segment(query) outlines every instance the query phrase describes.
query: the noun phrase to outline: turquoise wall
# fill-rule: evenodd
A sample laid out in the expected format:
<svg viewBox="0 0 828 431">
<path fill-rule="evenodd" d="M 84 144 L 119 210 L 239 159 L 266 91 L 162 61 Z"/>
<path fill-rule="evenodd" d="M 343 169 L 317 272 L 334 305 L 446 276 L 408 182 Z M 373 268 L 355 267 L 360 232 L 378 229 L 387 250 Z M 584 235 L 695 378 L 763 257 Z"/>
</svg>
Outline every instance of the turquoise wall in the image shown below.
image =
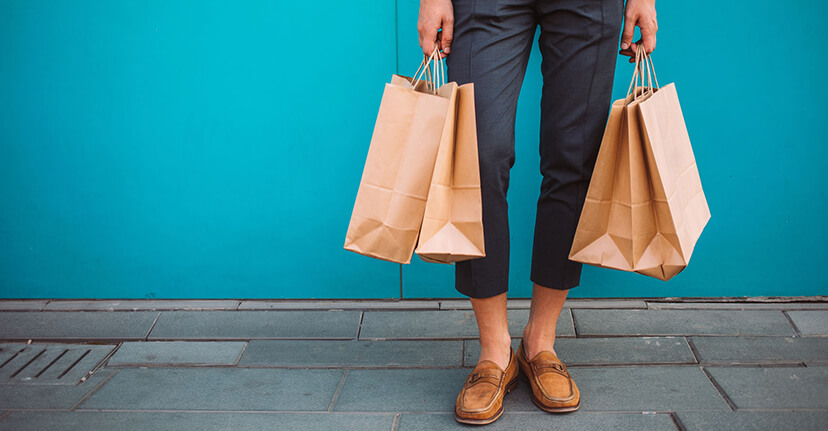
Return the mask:
<svg viewBox="0 0 828 431">
<path fill-rule="evenodd" d="M 453 287 L 453 267 L 419 262 L 400 265 L 359 256 L 342 248 L 383 87 L 393 72 L 412 73 L 420 60 L 416 29 L 417 0 L 295 1 L 120 0 L 0 0 L 0 298 L 389 298 L 402 297 L 459 297 Z M 676 82 L 712 215 L 687 269 L 667 283 L 639 275 L 589 267 L 570 296 L 691 296 L 814 295 L 828 293 L 822 272 L 825 243 L 827 135 L 824 40 L 828 40 L 824 3 L 814 0 L 785 3 L 746 0 L 685 2 L 658 1 L 658 46 L 653 58 L 661 83 Z M 510 296 L 523 298 L 532 292 L 528 277 L 535 204 L 540 184 L 537 147 L 540 91 L 539 53 L 534 49 L 520 100 L 517 151 L 509 196 L 513 240 Z M 615 98 L 626 91 L 632 66 L 618 61 Z"/>
</svg>

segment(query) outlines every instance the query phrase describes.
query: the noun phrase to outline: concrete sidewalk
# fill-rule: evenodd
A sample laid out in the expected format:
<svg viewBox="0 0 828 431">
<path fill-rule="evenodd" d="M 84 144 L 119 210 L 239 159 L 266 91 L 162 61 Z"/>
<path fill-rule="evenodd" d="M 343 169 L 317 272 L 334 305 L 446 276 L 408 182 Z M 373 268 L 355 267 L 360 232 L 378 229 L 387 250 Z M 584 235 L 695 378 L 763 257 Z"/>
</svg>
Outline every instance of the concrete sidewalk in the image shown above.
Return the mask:
<svg viewBox="0 0 828 431">
<path fill-rule="evenodd" d="M 479 353 L 476 323 L 468 300 L 334 301 L 147 300 L 97 301 L 57 300 L 0 300 L 0 430 L 112 430 L 253 429 L 286 430 L 423 430 L 462 429 L 651 430 L 826 429 L 828 419 L 828 303 L 821 297 L 735 300 L 679 299 L 569 299 L 559 321 L 556 351 L 569 368 L 582 393 L 582 409 L 570 414 L 549 414 L 533 406 L 526 382 L 504 398 L 505 414 L 496 422 L 481 428 L 456 424 L 452 415 L 455 399 Z M 516 348 L 528 317 L 529 300 L 510 300 L 510 328 Z"/>
</svg>

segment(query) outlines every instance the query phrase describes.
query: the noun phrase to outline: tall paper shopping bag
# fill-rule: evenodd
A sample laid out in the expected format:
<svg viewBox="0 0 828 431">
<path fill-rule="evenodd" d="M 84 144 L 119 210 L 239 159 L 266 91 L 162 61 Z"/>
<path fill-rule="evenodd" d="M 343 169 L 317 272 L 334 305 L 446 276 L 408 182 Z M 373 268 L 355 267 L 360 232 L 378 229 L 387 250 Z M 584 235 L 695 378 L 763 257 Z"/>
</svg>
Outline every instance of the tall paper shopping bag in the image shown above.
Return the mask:
<svg viewBox="0 0 828 431">
<path fill-rule="evenodd" d="M 482 217 L 482 206 L 473 82 L 459 86 L 455 113 L 450 111 L 447 117 L 447 125 L 453 121 L 455 127 L 442 135 L 429 191 L 423 221 L 415 253 L 424 261 L 435 263 L 451 263 L 485 256 Z"/>
<path fill-rule="evenodd" d="M 651 60 L 639 45 L 631 89 L 633 93 L 613 103 L 569 257 L 571 260 L 603 267 L 636 272 L 663 280 L 670 279 L 686 267 L 703 229 L 710 218 L 710 214 L 674 84 L 653 87 L 654 72 Z M 645 68 L 649 85 L 644 87 Z M 635 85 L 640 76 L 642 83 L 641 88 Z"/>
<path fill-rule="evenodd" d="M 379 259 L 400 263 L 409 263 L 418 238 L 438 148 L 446 125 L 446 115 L 456 104 L 457 84 L 447 84 L 434 91 L 435 84 L 396 75 L 386 84 L 346 236 L 344 249 Z"/>
</svg>

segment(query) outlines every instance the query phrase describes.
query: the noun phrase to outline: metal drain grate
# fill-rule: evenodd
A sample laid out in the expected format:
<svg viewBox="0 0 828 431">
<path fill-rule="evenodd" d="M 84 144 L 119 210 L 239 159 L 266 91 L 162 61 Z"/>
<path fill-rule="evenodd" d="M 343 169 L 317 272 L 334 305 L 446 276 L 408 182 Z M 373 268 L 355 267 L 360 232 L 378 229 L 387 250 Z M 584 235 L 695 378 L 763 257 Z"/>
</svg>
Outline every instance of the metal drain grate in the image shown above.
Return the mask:
<svg viewBox="0 0 828 431">
<path fill-rule="evenodd" d="M 75 385 L 115 350 L 116 345 L 55 344 L 38 344 L 9 343 L 0 345 L 0 384 L 66 385 Z"/>
</svg>

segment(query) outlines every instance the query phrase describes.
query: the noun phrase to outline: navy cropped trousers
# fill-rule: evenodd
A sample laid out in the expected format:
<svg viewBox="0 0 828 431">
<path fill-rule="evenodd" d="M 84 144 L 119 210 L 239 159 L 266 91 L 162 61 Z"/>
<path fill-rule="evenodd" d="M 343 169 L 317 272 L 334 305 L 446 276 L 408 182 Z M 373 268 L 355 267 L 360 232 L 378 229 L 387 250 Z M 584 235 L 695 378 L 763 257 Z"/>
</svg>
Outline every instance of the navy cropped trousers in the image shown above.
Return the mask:
<svg viewBox="0 0 828 431">
<path fill-rule="evenodd" d="M 542 57 L 542 74 L 543 78 L 539 143 L 541 180 L 534 233 L 530 277 L 531 281 L 547 288 L 568 289 L 580 284 L 582 264 L 569 260 L 568 256 L 598 152 L 611 103 L 611 94 L 624 8 L 623 0 L 454 0 L 454 38 L 446 62 L 448 80 L 461 84 L 474 82 L 482 194 L 485 257 L 455 263 L 455 288 L 464 295 L 475 298 L 492 297 L 508 290 L 510 243 L 507 203 L 510 170 L 515 162 L 515 123 L 517 102 L 536 30 L 540 25 L 539 46 Z"/>
</svg>

